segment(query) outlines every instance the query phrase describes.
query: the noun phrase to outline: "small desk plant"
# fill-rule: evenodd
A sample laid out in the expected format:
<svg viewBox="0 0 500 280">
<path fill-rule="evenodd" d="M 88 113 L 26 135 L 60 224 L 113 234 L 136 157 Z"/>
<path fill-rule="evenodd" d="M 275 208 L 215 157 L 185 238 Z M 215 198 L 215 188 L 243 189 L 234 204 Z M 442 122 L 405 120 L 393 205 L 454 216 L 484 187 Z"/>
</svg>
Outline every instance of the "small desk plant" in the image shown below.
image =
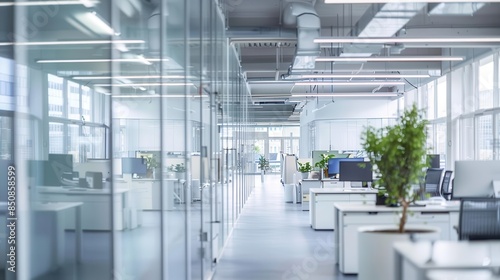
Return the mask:
<svg viewBox="0 0 500 280">
<path fill-rule="evenodd" d="M 265 171 L 269 170 L 270 168 L 269 164 L 269 160 L 266 159 L 264 155 L 260 155 L 258 164 L 258 168 L 261 170 L 261 182 L 264 182 L 264 177 Z"/>
<path fill-rule="evenodd" d="M 150 156 L 146 157 L 145 158 L 147 169 L 149 174 L 151 174 L 151 178 L 155 179 L 156 175 L 156 170 L 159 166 L 159 164 L 154 154 Z"/>
<path fill-rule="evenodd" d="M 434 238 L 439 235 L 431 228 L 423 226 L 418 228 L 407 229 L 406 225 L 408 217 L 408 207 L 419 197 L 419 193 L 412 190 L 412 184 L 418 184 L 423 175 L 425 168 L 429 166 L 425 158 L 428 151 L 426 144 L 426 131 L 428 123 L 424 118 L 422 112 L 415 106 L 405 111 L 395 125 L 382 128 L 368 127 L 362 134 L 362 145 L 374 167 L 375 172 L 380 174 L 380 179 L 374 182 L 374 186 L 387 195 L 386 204 L 399 206 L 399 221 L 397 226 L 391 227 L 384 226 L 365 228 L 358 233 L 358 248 L 369 248 L 359 255 L 359 280 L 374 279 L 392 279 L 393 263 L 391 258 L 385 258 L 380 256 L 392 256 L 392 243 L 399 240 L 408 240 L 411 233 L 417 233 L 424 238 Z M 376 266 L 373 261 L 377 262 Z"/>
<path fill-rule="evenodd" d="M 304 163 L 298 162 L 298 171 L 302 173 L 302 179 L 307 179 L 309 176 L 310 171 L 312 171 L 312 166 L 309 161 Z"/>
<path fill-rule="evenodd" d="M 185 175 L 186 169 L 184 165 L 184 163 L 179 163 L 177 164 L 173 164 L 168 167 L 169 171 L 175 172 L 178 179 L 185 179 Z"/>
<path fill-rule="evenodd" d="M 333 158 L 336 156 L 332 154 L 321 154 L 321 160 L 315 163 L 315 167 L 319 168 L 320 172 L 322 171 L 323 177 L 324 178 L 328 178 L 328 163 L 329 159 Z"/>
</svg>

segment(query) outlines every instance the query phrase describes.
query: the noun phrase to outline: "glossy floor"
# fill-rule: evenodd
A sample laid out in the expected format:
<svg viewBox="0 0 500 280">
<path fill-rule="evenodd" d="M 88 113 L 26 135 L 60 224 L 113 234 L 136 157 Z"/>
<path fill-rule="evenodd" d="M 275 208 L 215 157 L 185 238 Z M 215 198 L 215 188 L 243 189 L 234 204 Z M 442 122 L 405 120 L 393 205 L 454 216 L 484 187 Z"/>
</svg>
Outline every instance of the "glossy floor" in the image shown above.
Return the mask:
<svg viewBox="0 0 500 280">
<path fill-rule="evenodd" d="M 357 279 L 356 275 L 344 275 L 339 272 L 335 262 L 333 231 L 316 231 L 310 228 L 309 211 L 302 211 L 301 204 L 284 203 L 284 189 L 277 175 L 266 175 L 262 185 L 258 176 L 256 186 L 245 206 L 217 265 L 214 280 L 256 280 L 288 280 L 311 279 L 317 280 L 336 279 L 342 280 Z"/>
</svg>

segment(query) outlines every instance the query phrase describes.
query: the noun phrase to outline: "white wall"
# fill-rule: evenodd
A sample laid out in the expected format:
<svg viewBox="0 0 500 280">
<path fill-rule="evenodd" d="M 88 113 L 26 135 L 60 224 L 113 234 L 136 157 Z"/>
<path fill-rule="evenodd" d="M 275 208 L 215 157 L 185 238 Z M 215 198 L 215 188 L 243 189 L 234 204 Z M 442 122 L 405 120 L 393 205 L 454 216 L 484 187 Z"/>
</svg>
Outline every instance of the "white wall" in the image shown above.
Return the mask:
<svg viewBox="0 0 500 280">
<path fill-rule="evenodd" d="M 360 137 L 364 124 L 372 124 L 372 119 L 392 119 L 397 117 L 398 105 L 397 99 L 393 100 L 385 99 L 338 99 L 333 102 L 329 101 L 317 104 L 316 100 L 311 100 L 305 105 L 300 118 L 301 133 L 300 142 L 300 157 L 309 157 L 312 149 L 318 150 L 339 149 L 347 150 L 350 149 L 360 149 Z M 314 138 L 315 143 L 310 143 L 310 138 Z M 311 125 L 315 126 L 312 132 L 309 126 Z M 374 125 L 378 124 L 375 121 Z"/>
</svg>

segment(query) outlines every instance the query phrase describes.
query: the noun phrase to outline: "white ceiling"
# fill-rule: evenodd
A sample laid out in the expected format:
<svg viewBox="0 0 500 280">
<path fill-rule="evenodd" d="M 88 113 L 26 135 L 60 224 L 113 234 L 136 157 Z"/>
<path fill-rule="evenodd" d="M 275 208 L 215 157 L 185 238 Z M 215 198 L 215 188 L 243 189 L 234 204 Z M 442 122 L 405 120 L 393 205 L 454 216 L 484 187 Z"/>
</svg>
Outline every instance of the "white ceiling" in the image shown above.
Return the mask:
<svg viewBox="0 0 500 280">
<path fill-rule="evenodd" d="M 255 105 L 250 108 L 250 121 L 271 123 L 297 122 L 300 105 L 290 100 L 292 93 L 371 92 L 403 92 L 430 81 L 437 77 L 402 80 L 406 85 L 394 87 L 362 86 L 296 86 L 288 80 L 283 83 L 295 55 L 297 41 L 296 28 L 285 28 L 283 24 L 283 10 L 290 0 L 224 0 L 221 5 L 226 16 L 227 35 L 241 55 L 241 64 L 251 92 L 251 100 Z M 25 8 L 0 7 L 0 56 L 14 57 L 13 46 L 2 46 L 1 42 L 11 42 L 14 13 L 18 13 L 16 35 L 20 41 L 61 41 L 110 39 L 91 29 L 75 28 L 76 15 L 89 10 L 81 5 L 46 7 L 37 6 Z M 414 37 L 479 36 L 500 36 L 500 3 L 488 3 L 472 14 L 462 15 L 433 15 L 429 13 L 437 4 L 427 4 L 401 27 L 400 36 Z M 76 45 L 30 46 L 26 56 L 15 57 L 18 61 L 23 60 L 33 67 L 69 77 L 77 75 L 109 75 L 112 66 L 107 62 L 99 63 L 71 63 L 41 64 L 36 62 L 41 59 L 110 58 L 112 53 L 108 44 L 83 44 Z M 128 44 L 129 52 L 117 55 L 123 57 L 140 54 L 152 58 L 159 56 L 159 42 L 156 17 L 159 0 L 122 0 L 119 5 L 120 13 L 112 19 L 114 26 L 119 26 L 122 39 L 138 39 L 146 41 L 141 44 Z M 403 16 L 408 6 L 388 9 L 390 13 L 380 14 L 383 4 L 326 4 L 321 0 L 316 0 L 313 5 L 321 21 L 321 35 L 325 37 L 341 37 L 357 35 L 369 24 L 374 24 L 372 19 L 388 17 L 387 23 L 395 16 Z M 321 49 L 321 56 L 336 56 L 348 54 L 370 53 L 374 55 L 456 55 L 470 59 L 497 48 L 499 44 L 426 44 L 358 45 L 354 44 L 334 45 L 324 44 Z M 313 73 L 367 73 L 433 74 L 446 73 L 449 69 L 463 62 L 369 62 L 345 63 L 317 62 Z M 168 0 L 168 32 L 169 39 L 168 56 L 181 58 L 185 48 L 183 37 L 183 10 L 184 0 Z M 143 65 L 135 63 L 121 63 L 116 71 L 123 75 L 158 74 L 158 63 Z M 198 16 L 197 5 L 191 5 L 190 24 L 194 35 L 199 35 L 199 30 L 203 25 Z M 106 20 L 110 19 L 109 2 L 102 2 L 93 8 Z M 163 64 L 171 75 L 184 68 L 173 60 Z M 199 52 L 199 44 L 189 44 L 193 53 Z M 192 65 L 191 72 L 200 71 L 200 65 Z M 95 85 L 103 80 L 88 81 L 88 85 Z M 22 27 L 26 27 L 24 34 L 20 34 Z"/>
</svg>

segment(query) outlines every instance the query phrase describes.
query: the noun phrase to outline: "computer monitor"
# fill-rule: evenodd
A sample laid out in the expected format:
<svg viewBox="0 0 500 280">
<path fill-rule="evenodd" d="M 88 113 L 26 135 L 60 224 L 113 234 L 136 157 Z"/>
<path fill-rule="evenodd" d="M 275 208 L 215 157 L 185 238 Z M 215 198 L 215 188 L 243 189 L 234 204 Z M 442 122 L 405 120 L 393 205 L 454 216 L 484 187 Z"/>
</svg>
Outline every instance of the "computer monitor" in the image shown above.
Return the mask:
<svg viewBox="0 0 500 280">
<path fill-rule="evenodd" d="M 339 176 L 339 181 L 365 182 L 372 182 L 373 178 L 372 164 L 370 162 L 348 161 L 340 161 Z"/>
<path fill-rule="evenodd" d="M 364 160 L 364 158 L 330 158 L 328 162 L 328 176 L 330 177 L 334 177 L 338 175 L 340 166 L 339 165 L 341 161 L 361 162 L 365 161 Z"/>
<path fill-rule="evenodd" d="M 78 172 L 79 174 L 79 178 L 86 178 L 86 172 L 100 172 L 102 173 L 102 177 L 107 180 L 111 179 L 111 161 L 108 159 L 87 159 L 87 162 L 81 163 L 75 163 L 74 170 Z"/>
<path fill-rule="evenodd" d="M 427 156 L 430 164 L 429 168 L 440 168 L 440 155 L 438 154 L 428 154 Z"/>
<path fill-rule="evenodd" d="M 489 197 L 493 196 L 494 189 L 493 188 L 493 181 L 500 181 L 500 160 L 479 160 L 475 161 L 469 160 L 463 161 L 455 161 L 455 173 L 454 182 L 452 190 L 452 198 L 455 199 L 470 197 Z"/>
<path fill-rule="evenodd" d="M 122 174 L 136 174 L 140 176 L 143 176 L 147 174 L 147 166 L 143 159 L 141 158 L 122 158 Z"/>
<path fill-rule="evenodd" d="M 60 179 L 66 174 L 71 177 L 73 172 L 73 155 L 69 154 L 48 154 L 48 161 L 44 162 L 44 174 L 45 176 L 43 185 L 48 186 L 59 186 L 63 185 Z"/>
</svg>

